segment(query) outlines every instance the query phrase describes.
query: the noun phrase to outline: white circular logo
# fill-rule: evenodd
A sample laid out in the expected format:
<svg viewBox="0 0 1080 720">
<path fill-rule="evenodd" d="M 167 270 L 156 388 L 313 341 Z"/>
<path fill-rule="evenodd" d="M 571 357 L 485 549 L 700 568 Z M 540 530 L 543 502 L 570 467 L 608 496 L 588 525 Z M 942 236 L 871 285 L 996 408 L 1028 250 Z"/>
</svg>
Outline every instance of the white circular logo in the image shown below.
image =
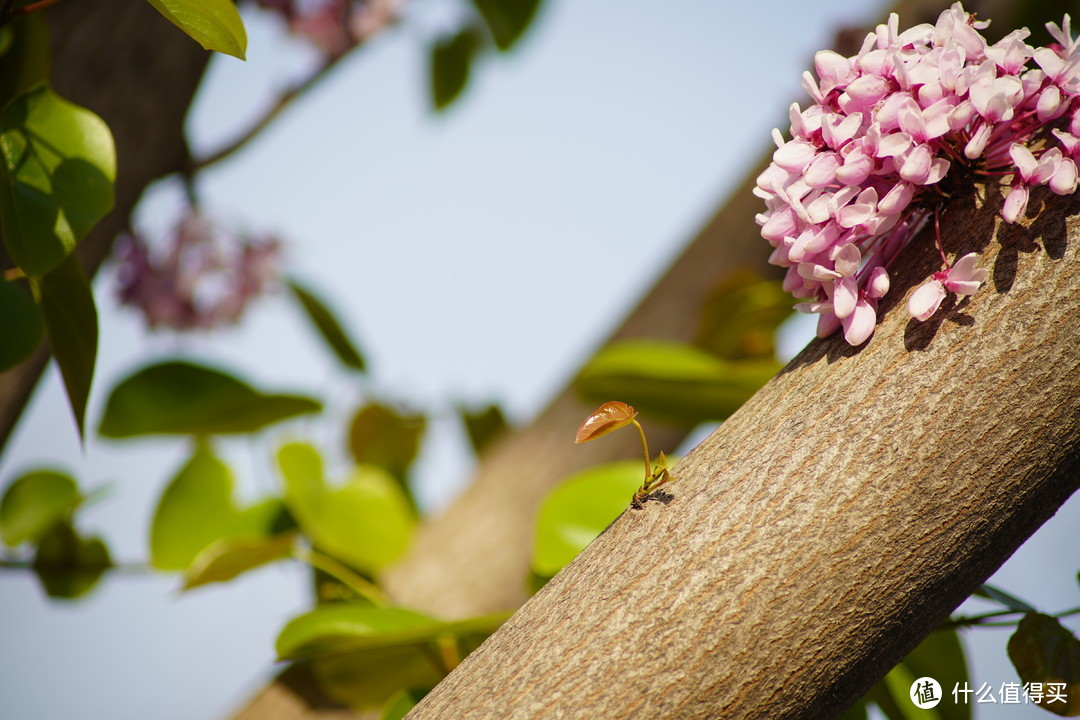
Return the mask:
<svg viewBox="0 0 1080 720">
<path fill-rule="evenodd" d="M 929 677 L 921 677 L 912 684 L 910 691 L 910 696 L 912 701 L 915 706 L 921 709 L 928 709 L 936 707 L 940 702 L 942 698 L 942 693 L 940 684 L 933 678 Z"/>
</svg>

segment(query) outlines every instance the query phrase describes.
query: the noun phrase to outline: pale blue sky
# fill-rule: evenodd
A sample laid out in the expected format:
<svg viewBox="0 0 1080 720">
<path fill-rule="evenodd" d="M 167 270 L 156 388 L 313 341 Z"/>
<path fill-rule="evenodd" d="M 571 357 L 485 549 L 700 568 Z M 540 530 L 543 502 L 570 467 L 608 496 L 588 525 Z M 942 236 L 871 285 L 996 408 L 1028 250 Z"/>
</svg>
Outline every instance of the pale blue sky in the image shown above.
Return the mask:
<svg viewBox="0 0 1080 720">
<path fill-rule="evenodd" d="M 469 471 L 458 430 L 448 416 L 451 400 L 501 400 L 520 422 L 536 414 L 769 145 L 769 130 L 784 117 L 813 51 L 828 45 L 837 22 L 862 22 L 871 12 L 864 1 L 754 3 L 547 1 L 532 32 L 513 55 L 479 64 L 464 98 L 445 116 L 429 113 L 425 85 L 424 28 L 387 34 L 356 55 L 245 152 L 206 175 L 200 186 L 210 215 L 238 227 L 277 232 L 288 242 L 289 267 L 314 284 L 341 311 L 369 357 L 379 392 L 443 413 L 421 462 L 421 495 L 430 506 L 445 502 Z M 91 597 L 78 604 L 48 603 L 31 577 L 0 573 L 0 716 L 15 718 L 220 718 L 237 706 L 272 673 L 272 642 L 281 624 L 307 606 L 305 575 L 299 568 L 272 567 L 228 585 L 178 597 L 173 577 L 109 577 Z M 330 409 L 343 419 L 360 396 L 313 341 L 296 312 L 280 297 L 262 302 L 233 334 L 183 338 L 144 336 L 135 317 L 116 308 L 109 271 L 96 285 L 103 319 L 99 368 L 88 417 L 96 423 L 107 387 L 131 368 L 178 350 L 233 366 L 262 385 L 330 395 Z M 103 534 L 120 560 L 145 559 L 147 526 L 163 482 L 183 459 L 185 449 L 175 440 L 113 444 L 92 439 L 81 456 L 54 369 L 50 371 L 0 465 L 0 484 L 31 464 L 65 465 L 89 486 L 112 482 L 113 495 L 85 512 L 82 526 Z M 213 149 L 258 112 L 276 88 L 301 72 L 308 55 L 294 44 L 283 47 L 273 22 L 251 15 L 249 63 L 217 58 L 190 122 L 195 148 Z M 1073 533 L 1080 510 L 1076 500 L 999 574 L 1000 585 L 1057 609 L 1080 604 L 1074 573 L 1080 563 Z M 224 445 L 249 497 L 272 487 L 268 441 Z M 1004 634 L 981 634 L 974 650 L 976 679 L 997 684 L 1014 679 L 1003 659 Z M 175 219 L 176 188 L 159 188 L 138 216 L 143 228 L 161 231 Z M 593 279 L 603 274 L 611 295 L 581 303 Z M 1042 710 L 981 716 L 1048 718 Z M 315 437 L 333 451 L 340 437 Z"/>
</svg>

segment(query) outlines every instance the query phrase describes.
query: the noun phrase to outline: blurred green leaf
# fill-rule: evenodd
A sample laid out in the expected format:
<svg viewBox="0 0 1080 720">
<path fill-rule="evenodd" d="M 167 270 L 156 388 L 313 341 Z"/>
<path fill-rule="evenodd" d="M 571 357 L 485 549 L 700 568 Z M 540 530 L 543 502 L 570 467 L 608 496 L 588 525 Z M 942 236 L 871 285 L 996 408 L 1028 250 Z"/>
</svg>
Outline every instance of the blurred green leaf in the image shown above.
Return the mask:
<svg viewBox="0 0 1080 720">
<path fill-rule="evenodd" d="M 729 276 L 714 289 L 703 305 L 695 343 L 719 357 L 730 360 L 743 358 L 772 357 L 775 351 L 774 340 L 776 328 L 793 313 L 791 296 L 782 289 L 780 282 L 762 280 L 752 272 L 738 272 Z"/>
<path fill-rule="evenodd" d="M 984 584 L 977 589 L 973 594 L 976 596 L 992 600 L 1011 610 L 1024 613 L 1035 613 L 1038 611 L 1027 603 L 1000 589 L 988 584 Z"/>
<path fill-rule="evenodd" d="M 431 641 L 436 631 L 443 623 L 421 614 L 402 608 L 384 608 L 352 603 L 331 603 L 317 608 L 293 619 L 283 628 L 277 639 L 275 646 L 279 660 L 301 659 L 321 655 L 397 645 L 419 644 Z"/>
<path fill-rule="evenodd" d="M 963 686 L 969 679 L 963 650 L 955 629 L 934 631 L 888 674 L 869 696 L 890 720 L 969 720 L 971 716 L 971 705 L 964 703 L 942 702 L 932 709 L 920 709 L 913 703 L 911 694 L 912 686 L 917 679 L 924 677 L 932 677 L 940 683 L 943 695 L 948 695 L 956 684 Z"/>
<path fill-rule="evenodd" d="M 404 479 L 411 464 L 415 460 L 426 423 L 422 415 L 402 413 L 388 406 L 378 403 L 371 403 L 359 409 L 351 421 L 349 433 L 349 450 L 356 463 L 374 465 L 383 468 L 398 479 Z"/>
<path fill-rule="evenodd" d="M 587 399 L 598 402 L 617 397 L 644 413 L 688 424 L 725 419 L 779 371 L 782 366 L 772 357 L 733 361 L 725 361 L 697 348 L 679 343 L 653 339 L 633 339 L 615 343 L 602 350 L 583 369 L 576 382 L 579 393 Z"/>
<path fill-rule="evenodd" d="M 840 717 L 840 720 L 866 720 L 867 716 L 867 710 L 866 703 L 863 699 L 857 702 Z"/>
<path fill-rule="evenodd" d="M 216 540 L 199 552 L 184 573 L 183 589 L 188 590 L 203 585 L 216 582 L 227 582 L 248 571 L 291 556 L 298 533 L 290 532 L 276 535 L 260 535 L 227 537 Z"/>
<path fill-rule="evenodd" d="M 459 413 L 466 430 L 471 446 L 476 454 L 480 455 L 489 447 L 491 442 L 509 429 L 509 424 L 500 406 L 494 403 L 480 409 L 471 409 L 464 407 L 458 407 Z"/>
<path fill-rule="evenodd" d="M 99 429 L 100 435 L 117 438 L 157 434 L 206 434 L 251 433 L 291 417 L 321 411 L 321 403 L 308 397 L 262 394 L 236 378 L 218 370 L 181 361 L 170 361 L 141 369 L 117 384 L 110 393 Z"/>
<path fill-rule="evenodd" d="M 532 568 L 537 575 L 548 577 L 553 576 L 574 558 L 626 509 L 632 496 L 643 482 L 643 467 L 641 461 L 620 461 L 593 467 L 573 475 L 560 483 L 545 499 L 538 513 L 533 548 Z"/>
<path fill-rule="evenodd" d="M 1023 683 L 1042 683 L 1044 695 L 1039 707 L 1061 716 L 1080 716 L 1080 641 L 1054 617 L 1038 613 L 1028 613 L 1019 623 L 1016 631 L 1010 638 L 1007 645 L 1008 654 Z M 1049 683 L 1063 683 L 1064 702 L 1052 700 L 1053 695 Z"/>
<path fill-rule="evenodd" d="M 48 27 L 41 13 L 30 13 L 15 20 L 2 28 L 10 42 L 4 50 L 0 64 L 0 109 L 11 100 L 29 91 L 37 84 L 47 82 L 50 75 L 51 59 L 51 51 Z"/>
<path fill-rule="evenodd" d="M 273 499 L 242 510 L 236 506 L 233 496 L 234 481 L 231 469 L 207 447 L 200 445 L 172 479 L 161 496 L 152 522 L 150 544 L 151 565 L 161 570 L 183 570 L 189 567 L 200 553 L 214 542 L 227 537 L 269 534 L 280 512 L 280 502 Z"/>
<path fill-rule="evenodd" d="M 401 608 L 377 608 L 364 604 L 335 603 L 322 606 L 293 620 L 284 628 L 276 643 L 280 658 L 313 658 L 313 669 L 324 691 L 332 698 L 357 709 L 382 706 L 400 688 L 420 688 L 433 686 L 442 679 L 447 669 L 437 650 L 438 645 L 449 642 L 459 650 L 459 656 L 464 656 L 498 628 L 511 613 L 501 613 L 453 622 L 440 622 Z"/>
<path fill-rule="evenodd" d="M 113 187 L 116 171 L 115 149 L 109 127 L 95 114 L 62 98 L 45 85 L 12 100 L 0 114 L 0 232 L 11 259 L 30 276 L 43 276 L 62 262 L 86 234 L 113 206 Z"/>
<path fill-rule="evenodd" d="M 7 281 L 0 277 L 0 335 L 4 340 L 0 345 L 0 373 L 17 365 L 31 355 L 41 341 L 43 329 L 43 319 L 41 313 L 29 294 L 16 283 Z"/>
<path fill-rule="evenodd" d="M 105 571 L 113 565 L 107 547 L 99 538 L 81 538 L 69 523 L 61 522 L 53 525 L 47 534 L 40 541 L 33 563 L 33 568 L 47 594 L 52 598 L 72 599 L 82 596 L 95 586 Z"/>
<path fill-rule="evenodd" d="M 0 535 L 7 546 L 12 547 L 27 541 L 37 542 L 57 523 L 69 517 L 72 511 L 84 500 L 75 481 L 69 475 L 45 470 L 26 472 L 9 485 L 0 501 Z"/>
<path fill-rule="evenodd" d="M 359 711 L 369 710 L 383 706 L 400 688 L 433 686 L 444 678 L 444 673 L 436 667 L 432 653 L 420 645 L 375 648 L 365 652 L 319 657 L 312 662 L 312 668 L 320 686 L 326 695 L 337 702 Z"/>
<path fill-rule="evenodd" d="M 397 481 L 380 468 L 368 465 L 357 466 L 342 485 L 331 488 L 326 485 L 321 457 L 312 446 L 300 443 L 284 445 L 278 452 L 278 462 L 284 479 L 286 503 L 303 531 L 318 548 L 363 571 L 376 572 L 398 559 L 408 547 L 415 524 L 413 512 Z"/>
<path fill-rule="evenodd" d="M 70 406 L 72 410 L 80 437 L 84 436 L 85 412 L 94 372 L 98 339 L 98 320 L 92 290 L 78 258 L 71 255 L 42 277 L 31 281 L 43 316 L 50 346 L 61 372 Z"/>
<path fill-rule="evenodd" d="M 472 58 L 476 48 L 476 39 L 471 29 L 467 28 L 452 36 L 442 38 L 431 48 L 429 61 L 430 83 L 432 101 L 436 110 L 441 110 L 447 107 L 462 93 L 468 82 Z"/>
<path fill-rule="evenodd" d="M 382 709 L 379 720 L 401 720 L 429 693 L 431 688 L 414 689 L 402 689 L 389 698 Z"/>
<path fill-rule="evenodd" d="M 171 22 L 181 29 L 204 48 L 222 53 L 244 60 L 247 46 L 247 39 L 244 26 L 233 0 L 148 0 L 149 3 Z"/>
<path fill-rule="evenodd" d="M 343 365 L 359 372 L 365 371 L 365 361 L 354 343 L 349 337 L 329 307 L 313 294 L 293 280 L 289 280 L 288 285 L 295 298 L 318 334 Z"/>
<path fill-rule="evenodd" d="M 509 50 L 522 36 L 533 19 L 540 4 L 540 0 L 473 0 L 474 5 L 484 20 L 491 33 L 496 45 L 500 51 Z"/>
</svg>

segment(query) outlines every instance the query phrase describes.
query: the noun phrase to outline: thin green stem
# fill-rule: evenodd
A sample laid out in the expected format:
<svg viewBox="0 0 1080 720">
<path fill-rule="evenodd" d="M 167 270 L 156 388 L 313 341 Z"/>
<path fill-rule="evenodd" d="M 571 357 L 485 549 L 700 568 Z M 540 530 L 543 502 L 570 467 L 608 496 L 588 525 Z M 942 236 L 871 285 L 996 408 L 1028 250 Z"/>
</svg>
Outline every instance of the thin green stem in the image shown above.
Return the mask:
<svg viewBox="0 0 1080 720">
<path fill-rule="evenodd" d="M 631 422 L 637 429 L 640 437 L 643 449 L 645 466 L 645 480 L 647 483 L 652 476 L 652 471 L 651 456 L 649 452 L 646 437 L 643 429 L 636 419 L 632 419 Z"/>
<path fill-rule="evenodd" d="M 380 607 L 387 607 L 390 603 L 386 595 L 373 583 L 362 577 L 337 560 L 311 548 L 299 547 L 292 552 L 294 558 L 330 575 L 348 587 L 361 597 Z"/>
</svg>

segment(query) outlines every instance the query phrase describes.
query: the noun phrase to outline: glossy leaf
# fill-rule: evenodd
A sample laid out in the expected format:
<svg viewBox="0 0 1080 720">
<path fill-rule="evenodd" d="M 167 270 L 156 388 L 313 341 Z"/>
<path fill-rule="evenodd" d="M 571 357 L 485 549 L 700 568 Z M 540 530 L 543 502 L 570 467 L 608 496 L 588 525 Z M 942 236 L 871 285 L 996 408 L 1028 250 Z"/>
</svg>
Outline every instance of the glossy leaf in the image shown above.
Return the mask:
<svg viewBox="0 0 1080 720">
<path fill-rule="evenodd" d="M 199 446 L 170 482 L 160 498 L 151 526 L 150 548 L 151 564 L 161 570 L 183 570 L 189 567 L 200 553 L 214 542 L 229 537 L 269 534 L 280 511 L 280 503 L 274 500 L 257 504 L 243 510 L 237 507 L 233 497 L 234 481 L 231 469 L 206 446 Z"/>
<path fill-rule="evenodd" d="M 697 345 L 724 359 L 733 359 L 774 356 L 774 339 L 776 328 L 793 313 L 791 298 L 782 288 L 780 282 L 763 280 L 751 272 L 738 272 L 729 276 L 711 292 L 703 305 L 695 340 Z"/>
<path fill-rule="evenodd" d="M 511 48 L 522 36 L 533 19 L 540 4 L 540 0 L 473 0 L 474 5 L 482 16 L 499 50 L 505 51 Z"/>
<path fill-rule="evenodd" d="M 106 437 L 120 438 L 158 434 L 188 434 L 199 435 L 255 432 L 267 426 L 298 415 L 318 412 L 322 406 L 318 401 L 303 396 L 262 394 L 240 380 L 219 370 L 182 361 L 171 361 L 146 367 L 136 372 L 115 386 L 109 396 L 99 430 Z"/>
<path fill-rule="evenodd" d="M 40 542 L 33 563 L 33 568 L 47 594 L 52 598 L 74 599 L 87 593 L 96 585 L 105 571 L 113 565 L 108 549 L 99 538 L 81 538 L 68 522 L 55 523 Z"/>
<path fill-rule="evenodd" d="M 28 13 L 2 28 L 4 33 L 8 35 L 9 43 L 3 52 L 0 62 L 0 109 L 13 99 L 28 92 L 37 85 L 49 81 L 51 61 L 51 52 L 48 28 L 46 22 L 40 13 Z"/>
<path fill-rule="evenodd" d="M 895 712 L 904 720 L 932 719 L 945 720 L 971 720 L 971 708 L 969 704 L 951 702 L 951 690 L 959 683 L 961 687 L 969 680 L 965 657 L 956 630 L 941 630 L 932 633 L 894 668 L 879 685 L 892 699 L 892 703 L 878 703 L 881 710 L 891 719 L 896 717 Z M 932 677 L 940 683 L 943 694 L 949 698 L 931 709 L 921 709 L 913 704 L 910 693 L 913 683 L 921 677 Z"/>
<path fill-rule="evenodd" d="M 246 55 L 247 39 L 243 23 L 233 0 L 148 0 L 148 2 L 166 18 L 206 49 L 223 53 L 244 60 Z"/>
<path fill-rule="evenodd" d="M 609 401 L 600 406 L 597 410 L 590 414 L 578 429 L 575 438 L 575 443 L 582 443 L 592 440 L 629 425 L 633 422 L 638 413 L 630 406 L 620 401 Z"/>
<path fill-rule="evenodd" d="M 46 85 L 14 99 L 0 113 L 0 226 L 6 248 L 13 261 L 30 276 L 41 276 L 58 266 L 89 231 L 113 207 L 116 166 L 115 149 L 109 127 L 95 114 L 62 98 Z"/>
<path fill-rule="evenodd" d="M 210 583 L 229 581 L 248 571 L 292 555 L 298 533 L 292 532 L 275 535 L 254 535 L 227 537 L 216 540 L 199 552 L 184 572 L 183 590 L 187 590 Z"/>
<path fill-rule="evenodd" d="M 380 468 L 366 465 L 356 467 L 344 483 L 336 487 L 326 487 L 321 457 L 310 445 L 294 443 L 282 447 L 278 454 L 279 466 L 285 481 L 285 500 L 301 528 L 318 548 L 364 571 L 377 572 L 399 558 L 408 547 L 415 524 L 413 512 L 397 481 Z"/>
<path fill-rule="evenodd" d="M 98 318 L 92 290 L 78 258 L 72 255 L 42 277 L 33 281 L 36 297 L 42 313 L 51 349 L 61 372 L 66 392 L 80 436 L 84 436 L 85 412 L 94 373 L 98 340 Z"/>
<path fill-rule="evenodd" d="M 1039 704 L 1042 708 L 1060 716 L 1080 716 L 1080 641 L 1054 617 L 1036 613 L 1028 613 L 1019 623 L 1016 632 L 1008 639 L 1007 652 L 1023 683 L 1042 683 L 1044 696 Z M 1065 697 L 1065 702 L 1052 699 L 1049 683 L 1065 683 L 1059 694 Z"/>
<path fill-rule="evenodd" d="M 1029 613 L 1037 613 L 1036 609 L 1022 600 L 994 586 L 988 584 L 984 584 L 977 589 L 974 595 L 995 601 L 1007 608 L 1016 612 Z"/>
<path fill-rule="evenodd" d="M 374 465 L 385 469 L 399 479 L 404 478 L 410 466 L 416 457 L 426 424 L 425 418 L 421 415 L 406 414 L 379 403 L 372 403 L 359 409 L 352 419 L 349 432 L 349 450 L 356 463 Z"/>
<path fill-rule="evenodd" d="M 472 58 L 476 48 L 476 40 L 472 30 L 468 28 L 452 36 L 442 38 L 431 48 L 429 62 L 431 97 L 435 110 L 441 110 L 447 107 L 462 93 L 468 82 Z"/>
<path fill-rule="evenodd" d="M 491 404 L 483 408 L 475 410 L 463 407 L 459 408 L 459 413 L 466 430 L 471 446 L 477 455 L 482 454 L 491 444 L 496 439 L 509 429 L 509 424 L 500 406 L 496 404 Z"/>
<path fill-rule="evenodd" d="M 725 361 L 692 346 L 661 340 L 636 339 L 619 342 L 604 349 L 586 365 L 576 381 L 577 390 L 587 399 L 599 401 L 612 397 L 620 397 L 641 411 L 686 424 L 725 419 L 779 371 L 781 365 L 771 357 L 737 361 Z"/>
<path fill-rule="evenodd" d="M 326 304 L 295 281 L 289 281 L 288 285 L 294 297 L 318 334 L 343 365 L 358 372 L 364 372 L 366 364 L 363 357 L 338 320 Z"/>
<path fill-rule="evenodd" d="M 75 481 L 69 475 L 45 470 L 26 472 L 8 486 L 0 502 L 0 535 L 7 546 L 12 547 L 28 541 L 37 542 L 56 524 L 66 519 L 83 500 Z"/>
<path fill-rule="evenodd" d="M 430 687 L 421 689 L 402 689 L 389 698 L 382 709 L 379 720 L 402 720 L 430 691 Z"/>
<path fill-rule="evenodd" d="M 554 575 L 590 543 L 627 508 L 633 494 L 643 482 L 641 461 L 620 461 L 597 466 L 575 474 L 560 483 L 545 499 L 538 513 L 533 546 L 532 569 L 540 576 L 549 577 Z"/>
<path fill-rule="evenodd" d="M 4 338 L 0 345 L 0 373 L 19 364 L 34 352 L 41 340 L 43 331 L 43 319 L 40 311 L 29 294 L 15 282 L 9 282 L 0 277 L 0 337 Z"/>
</svg>

